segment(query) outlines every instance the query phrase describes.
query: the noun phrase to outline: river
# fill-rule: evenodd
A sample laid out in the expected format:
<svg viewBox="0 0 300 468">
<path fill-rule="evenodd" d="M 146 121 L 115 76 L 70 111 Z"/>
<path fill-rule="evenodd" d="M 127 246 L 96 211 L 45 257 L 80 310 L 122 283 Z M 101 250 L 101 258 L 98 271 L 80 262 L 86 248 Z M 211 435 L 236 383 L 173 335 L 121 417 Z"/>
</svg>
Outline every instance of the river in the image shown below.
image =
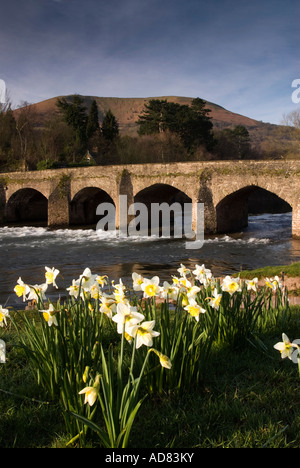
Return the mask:
<svg viewBox="0 0 300 468">
<path fill-rule="evenodd" d="M 65 295 L 67 287 L 88 267 L 95 273 L 109 276 L 110 280 L 122 278 L 125 284 L 131 285 L 131 275 L 133 271 L 151 277 L 157 274 L 163 280 L 170 280 L 172 275 L 177 273 L 177 269 L 182 262 L 187 266 L 204 263 L 216 276 L 228 274 L 247 269 L 253 269 L 270 265 L 280 265 L 300 261 L 300 241 L 291 238 L 291 213 L 249 216 L 249 226 L 240 233 L 207 237 L 202 248 L 189 250 L 185 248 L 185 241 L 159 238 L 133 238 L 121 239 L 115 233 L 97 232 L 92 229 L 49 230 L 43 227 L 0 227 L 1 262 L 0 267 L 1 282 L 0 287 L 0 304 L 14 307 L 22 305 L 22 301 L 17 298 L 13 290 L 19 277 L 28 284 L 39 284 L 44 282 L 45 266 L 57 268 L 62 272 L 57 281 L 59 288 L 56 292 L 52 290 L 46 295 L 53 300 L 59 295 Z"/>
</svg>

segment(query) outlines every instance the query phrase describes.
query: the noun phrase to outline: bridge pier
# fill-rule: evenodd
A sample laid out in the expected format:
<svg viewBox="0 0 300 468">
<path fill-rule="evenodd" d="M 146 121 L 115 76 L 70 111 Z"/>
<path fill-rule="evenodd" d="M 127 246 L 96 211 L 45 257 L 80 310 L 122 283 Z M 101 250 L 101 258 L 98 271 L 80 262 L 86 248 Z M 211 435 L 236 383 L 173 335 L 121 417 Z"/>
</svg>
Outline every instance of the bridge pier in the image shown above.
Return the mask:
<svg viewBox="0 0 300 468">
<path fill-rule="evenodd" d="M 54 181 L 51 193 L 48 200 L 48 227 L 53 228 L 68 228 L 70 224 L 70 179 L 61 177 L 60 181 Z"/>
<path fill-rule="evenodd" d="M 293 207 L 292 224 L 292 234 L 293 238 L 298 239 L 300 239 L 300 200 L 294 208 Z"/>
</svg>

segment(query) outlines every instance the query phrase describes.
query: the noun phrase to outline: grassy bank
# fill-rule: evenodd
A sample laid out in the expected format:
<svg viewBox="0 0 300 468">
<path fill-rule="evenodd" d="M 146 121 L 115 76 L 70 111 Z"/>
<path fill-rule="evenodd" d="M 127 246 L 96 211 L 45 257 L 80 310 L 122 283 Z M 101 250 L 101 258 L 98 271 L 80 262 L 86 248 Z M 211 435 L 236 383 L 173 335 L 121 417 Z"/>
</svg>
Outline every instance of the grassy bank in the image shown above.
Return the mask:
<svg viewBox="0 0 300 468">
<path fill-rule="evenodd" d="M 273 277 L 277 275 L 280 279 L 283 272 L 285 276 L 292 277 L 300 277 L 300 262 L 296 262 L 289 265 L 269 266 L 253 270 L 246 270 L 242 271 L 238 274 L 234 275 L 244 279 L 249 279 L 255 277 L 259 279 L 266 277 Z"/>
<path fill-rule="evenodd" d="M 300 396 L 299 388 L 300 384 L 297 367 L 288 360 L 281 360 L 279 353 L 272 347 L 276 342 L 281 341 L 281 334 L 283 330 L 291 339 L 300 338 L 300 307 L 292 307 L 292 313 L 288 327 L 284 330 L 274 328 L 270 331 L 266 328 L 259 338 L 263 348 L 258 342 L 246 345 L 237 351 L 225 345 L 214 346 L 210 359 L 210 363 L 201 382 L 190 391 L 180 395 L 168 394 L 149 396 L 145 401 L 136 419 L 130 439 L 130 446 L 134 448 L 148 447 L 201 448 L 231 448 L 250 447 L 298 448 L 300 444 L 300 416 L 299 412 Z M 47 401 L 43 392 L 34 379 L 23 350 L 13 344 L 18 342 L 12 326 L 0 330 L 0 337 L 6 341 L 8 358 L 5 364 L 0 365 L 0 448 L 16 447 L 47 447 L 58 448 L 66 446 L 67 440 L 64 423 L 58 405 Z M 96 447 L 99 441 L 91 439 L 90 446 Z"/>
</svg>

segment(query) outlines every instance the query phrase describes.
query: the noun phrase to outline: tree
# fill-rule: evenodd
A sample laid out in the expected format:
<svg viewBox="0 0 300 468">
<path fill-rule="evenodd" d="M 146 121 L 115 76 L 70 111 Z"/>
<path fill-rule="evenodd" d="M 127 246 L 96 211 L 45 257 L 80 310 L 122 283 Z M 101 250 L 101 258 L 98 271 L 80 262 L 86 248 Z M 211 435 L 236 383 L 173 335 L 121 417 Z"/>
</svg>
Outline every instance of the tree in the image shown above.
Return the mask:
<svg viewBox="0 0 300 468">
<path fill-rule="evenodd" d="M 79 95 L 75 94 L 71 97 L 71 103 L 65 98 L 58 98 L 56 104 L 63 116 L 63 118 L 68 125 L 72 127 L 75 133 L 76 137 L 76 142 L 79 147 L 83 151 L 85 151 L 87 142 L 87 123 L 88 119 L 87 114 L 87 109 L 82 98 Z"/>
<path fill-rule="evenodd" d="M 118 123 L 115 117 L 111 111 L 112 110 L 108 110 L 106 114 L 102 123 L 102 134 L 105 139 L 111 142 L 113 142 L 119 134 L 119 128 Z"/>
<path fill-rule="evenodd" d="M 143 113 L 139 117 L 138 122 L 139 128 L 138 135 L 149 135 L 157 133 L 161 133 L 168 131 L 179 135 L 186 149 L 192 154 L 198 146 L 203 145 L 208 149 L 211 149 L 213 144 L 213 136 L 212 131 L 213 125 L 209 116 L 209 109 L 205 108 L 205 101 L 199 98 L 193 100 L 191 106 L 154 99 L 150 100 L 145 106 Z"/>
<path fill-rule="evenodd" d="M 86 132 L 87 139 L 89 139 L 100 129 L 99 125 L 98 114 L 98 108 L 97 104 L 95 100 L 93 100 L 90 109 L 87 121 Z"/>
<path fill-rule="evenodd" d="M 253 155 L 251 148 L 250 140 L 250 136 L 247 128 L 241 125 L 237 125 L 234 129 L 228 128 L 219 131 L 216 137 L 217 143 L 215 148 L 215 152 L 220 159 L 244 159 L 249 157 Z"/>
<path fill-rule="evenodd" d="M 6 105 L 0 103 L 0 161 L 5 164 L 12 155 L 12 141 L 16 134 L 16 123 L 13 112 L 11 108 L 10 104 Z"/>
</svg>

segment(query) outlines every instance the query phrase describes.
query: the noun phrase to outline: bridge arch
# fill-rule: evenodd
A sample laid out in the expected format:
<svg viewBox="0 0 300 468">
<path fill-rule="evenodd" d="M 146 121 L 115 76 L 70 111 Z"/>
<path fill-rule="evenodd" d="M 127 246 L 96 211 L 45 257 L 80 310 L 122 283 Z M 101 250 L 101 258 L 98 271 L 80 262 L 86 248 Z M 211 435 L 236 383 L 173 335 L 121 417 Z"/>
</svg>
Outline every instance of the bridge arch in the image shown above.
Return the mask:
<svg viewBox="0 0 300 468">
<path fill-rule="evenodd" d="M 159 232 L 165 233 L 168 235 L 167 231 L 164 231 L 164 228 L 170 227 L 170 234 L 174 233 L 174 227 L 176 222 L 177 228 L 182 227 L 182 235 L 185 231 L 190 233 L 192 222 L 192 198 L 178 188 L 172 185 L 164 183 L 156 183 L 146 187 L 134 195 L 134 204 L 141 203 L 146 206 L 148 213 L 148 226 L 149 230 L 158 229 Z M 156 204 L 157 209 L 161 208 L 160 214 L 160 218 L 153 219 L 153 205 Z"/>
<path fill-rule="evenodd" d="M 10 196 L 6 204 L 5 213 L 5 220 L 7 223 L 16 224 L 32 223 L 37 224 L 47 225 L 48 215 L 48 200 L 46 196 L 38 190 L 31 188 L 21 188 L 21 189 L 14 191 Z"/>
<path fill-rule="evenodd" d="M 111 196 L 104 190 L 100 188 L 91 186 L 83 188 L 76 193 L 70 203 L 70 225 L 73 226 L 77 225 L 94 226 L 99 220 L 99 216 L 96 215 L 96 211 L 99 204 L 104 203 L 110 203 L 116 206 Z"/>
<path fill-rule="evenodd" d="M 216 206 L 216 232 L 221 233 L 235 232 L 248 226 L 248 214 L 271 213 L 277 213 L 292 212 L 292 205 L 287 201 L 282 198 L 275 193 L 265 189 L 256 185 L 249 185 L 230 193 L 220 200 Z"/>
</svg>

